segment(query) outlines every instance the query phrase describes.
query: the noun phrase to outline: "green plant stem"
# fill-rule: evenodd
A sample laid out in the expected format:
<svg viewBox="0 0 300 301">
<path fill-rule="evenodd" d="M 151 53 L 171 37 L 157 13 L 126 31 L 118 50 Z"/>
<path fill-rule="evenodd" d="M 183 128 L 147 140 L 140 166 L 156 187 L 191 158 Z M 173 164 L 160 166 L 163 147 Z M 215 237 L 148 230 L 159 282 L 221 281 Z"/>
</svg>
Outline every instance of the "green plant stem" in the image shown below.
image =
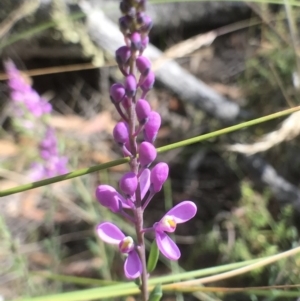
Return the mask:
<svg viewBox="0 0 300 301">
<path fill-rule="evenodd" d="M 203 141 L 219 136 L 242 129 L 262 123 L 271 120 L 291 114 L 300 110 L 300 106 L 289 109 L 248 121 L 232 126 L 219 130 L 192 138 L 168 145 L 157 149 L 158 153 L 160 153 L 174 149 Z M 47 185 L 81 176 L 97 171 L 103 170 L 129 162 L 129 158 L 127 157 L 91 167 L 82 169 L 75 171 L 62 175 L 31 183 L 22 185 L 8 189 L 0 191 L 0 197 L 6 196 L 36 188 Z"/>
<path fill-rule="evenodd" d="M 142 204 L 141 196 L 140 185 L 139 182 L 135 194 L 135 207 L 134 211 L 136 235 L 138 244 L 137 251 L 142 265 L 141 284 L 140 288 L 143 301 L 148 301 L 148 277 L 147 273 L 146 252 L 144 235 L 143 230 L 143 220 L 144 222 Z M 130 150 L 133 156 L 130 160 L 129 164 L 132 172 L 136 175 L 138 175 L 139 171 L 138 153 L 137 142 L 137 138 L 135 134 L 136 130 L 136 114 L 135 112 L 136 100 L 134 95 L 131 100 L 131 105 L 128 111 L 129 127 L 129 132 Z M 130 73 L 136 77 L 136 58 L 134 52 L 131 57 L 130 68 Z"/>
</svg>

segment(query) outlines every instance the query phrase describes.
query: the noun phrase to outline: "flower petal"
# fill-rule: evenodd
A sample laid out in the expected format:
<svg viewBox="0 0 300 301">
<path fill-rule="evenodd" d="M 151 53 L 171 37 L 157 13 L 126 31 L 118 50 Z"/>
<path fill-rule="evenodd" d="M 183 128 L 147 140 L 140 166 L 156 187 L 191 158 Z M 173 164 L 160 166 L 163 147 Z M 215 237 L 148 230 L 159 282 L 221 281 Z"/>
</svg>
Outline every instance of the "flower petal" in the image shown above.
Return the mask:
<svg viewBox="0 0 300 301">
<path fill-rule="evenodd" d="M 188 201 L 183 201 L 168 211 L 165 215 L 165 216 L 169 216 L 173 217 L 174 221 L 177 223 L 183 223 L 189 220 L 194 217 L 197 211 L 197 207 L 194 202 Z"/>
<path fill-rule="evenodd" d="M 139 277 L 141 275 L 142 271 L 142 265 L 139 257 L 136 251 L 134 250 L 128 254 L 128 256 L 126 260 L 125 259 L 124 267 L 124 271 L 126 278 L 130 279 L 134 279 Z"/>
<path fill-rule="evenodd" d="M 107 243 L 112 244 L 119 244 L 121 240 L 125 238 L 125 236 L 121 230 L 115 225 L 109 222 L 105 222 L 100 224 L 99 224 L 96 229 L 97 233 L 100 238 L 101 239 Z"/>
<path fill-rule="evenodd" d="M 141 199 L 143 200 L 145 196 L 149 189 L 150 185 L 150 175 L 151 173 L 149 169 L 144 169 L 140 176 L 140 181 Z"/>
<path fill-rule="evenodd" d="M 179 259 L 181 255 L 180 251 L 178 247 L 174 242 L 168 235 L 163 232 L 156 231 L 155 236 L 156 234 L 156 242 L 159 249 L 164 256 L 171 260 L 177 260 Z"/>
<path fill-rule="evenodd" d="M 116 189 L 111 186 L 107 185 L 99 185 L 96 190 L 96 197 L 100 203 L 102 205 L 110 209 L 110 210 L 114 212 L 118 212 L 120 209 L 120 203 L 122 206 L 122 208 L 130 208 L 130 207 L 127 202 L 122 195 L 115 190 Z"/>
</svg>

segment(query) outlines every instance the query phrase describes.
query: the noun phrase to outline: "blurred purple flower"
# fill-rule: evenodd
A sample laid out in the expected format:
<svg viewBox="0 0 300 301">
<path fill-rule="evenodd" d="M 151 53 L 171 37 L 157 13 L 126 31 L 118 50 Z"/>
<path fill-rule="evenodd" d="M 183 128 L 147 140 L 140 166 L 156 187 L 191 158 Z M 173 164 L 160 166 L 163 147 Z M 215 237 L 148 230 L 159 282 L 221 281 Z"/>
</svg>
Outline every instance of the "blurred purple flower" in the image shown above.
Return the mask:
<svg viewBox="0 0 300 301">
<path fill-rule="evenodd" d="M 127 279 L 133 279 L 137 278 L 141 275 L 142 271 L 142 265 L 139 257 L 135 249 L 135 245 L 133 240 L 130 236 L 126 236 L 117 226 L 109 222 L 105 222 L 98 225 L 96 229 L 98 235 L 104 242 L 115 245 L 118 245 L 121 253 L 128 254 L 124 264 L 124 272 Z"/>
<path fill-rule="evenodd" d="M 30 173 L 30 177 L 34 180 L 40 180 L 44 178 L 52 177 L 63 174 L 68 172 L 67 166 L 68 158 L 63 156 L 60 156 L 58 151 L 57 140 L 54 129 L 49 126 L 46 130 L 45 135 L 43 139 L 39 144 L 39 154 L 42 162 L 33 163 L 31 167 Z"/>
<path fill-rule="evenodd" d="M 126 199 L 111 186 L 107 185 L 99 185 L 96 190 L 96 197 L 100 203 L 100 204 L 114 212 L 119 212 L 124 208 L 130 208 L 130 207 L 127 203 Z"/>
<path fill-rule="evenodd" d="M 44 114 L 48 114 L 52 109 L 51 105 L 43 98 L 32 88 L 29 82 L 26 78 L 16 67 L 12 61 L 6 61 L 4 64 L 8 78 L 8 85 L 11 90 L 11 98 L 14 105 L 13 107 L 13 111 L 16 110 L 20 116 L 20 111 L 23 105 L 23 111 L 21 114 L 23 117 L 27 112 L 27 111 L 36 117 L 40 117 Z"/>
<path fill-rule="evenodd" d="M 33 163 L 29 172 L 30 179 L 39 180 L 45 178 L 67 173 L 67 158 L 59 155 L 57 139 L 54 129 L 48 125 L 43 117 L 52 112 L 52 106 L 32 88 L 30 83 L 16 67 L 12 61 L 6 61 L 4 65 L 8 76 L 8 85 L 11 89 L 12 111 L 12 115 L 19 126 L 23 129 L 32 130 L 36 127 L 37 133 L 43 132 L 43 137 L 39 144 L 39 155 L 41 162 Z"/>
<path fill-rule="evenodd" d="M 175 231 L 177 224 L 183 223 L 189 220 L 194 217 L 197 211 L 197 207 L 193 202 L 189 201 L 183 201 L 168 211 L 159 222 L 155 223 L 153 227 L 155 231 L 155 237 L 157 245 L 162 254 L 166 257 L 171 260 L 178 260 L 181 255 L 180 251 L 178 247 L 175 243 L 165 232 L 169 232 L 171 233 Z"/>
</svg>

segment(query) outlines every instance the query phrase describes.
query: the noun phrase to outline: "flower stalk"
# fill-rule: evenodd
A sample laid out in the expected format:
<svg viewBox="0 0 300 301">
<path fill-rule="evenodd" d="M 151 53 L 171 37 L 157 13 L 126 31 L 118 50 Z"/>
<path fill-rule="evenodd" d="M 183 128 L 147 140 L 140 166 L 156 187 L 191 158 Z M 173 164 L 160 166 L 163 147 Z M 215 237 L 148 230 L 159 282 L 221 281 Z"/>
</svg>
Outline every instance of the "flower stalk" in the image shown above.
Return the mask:
<svg viewBox="0 0 300 301">
<path fill-rule="evenodd" d="M 156 254 L 153 258 L 158 258 L 158 250 L 169 259 L 176 260 L 180 257 L 180 252 L 177 246 L 166 233 L 175 231 L 176 225 L 192 218 L 196 213 L 196 205 L 189 201 L 185 201 L 176 206 L 158 222 L 150 228 L 144 228 L 144 213 L 147 206 L 155 194 L 161 190 L 164 183 L 168 179 L 169 168 L 167 164 L 163 162 L 158 163 L 151 170 L 150 168 L 157 155 L 157 149 L 153 146 L 161 124 L 161 116 L 156 112 L 152 110 L 150 105 L 146 98 L 148 93 L 154 85 L 155 76 L 151 69 L 151 62 L 143 53 L 149 41 L 148 35 L 152 25 L 151 18 L 145 14 L 145 0 L 121 0 L 120 7 L 123 15 L 119 20 L 120 29 L 124 36 L 125 45 L 116 50 L 116 59 L 119 68 L 124 77 L 124 83 L 114 83 L 110 89 L 110 97 L 121 119 L 116 125 L 113 131 L 114 140 L 119 145 L 124 156 L 129 156 L 130 171 L 121 177 L 119 183 L 120 193 L 113 187 L 106 185 L 99 185 L 96 190 L 96 197 L 100 203 L 115 213 L 119 213 L 126 217 L 128 221 L 133 223 L 136 231 L 136 244 L 131 237 L 126 237 L 120 229 L 114 224 L 107 222 L 98 225 L 97 230 L 99 237 L 107 243 L 118 244 L 120 252 L 128 254 L 124 264 L 124 274 L 129 279 L 140 278 L 140 288 L 143 301 L 149 301 L 148 288 L 148 274 L 154 269 L 157 261 L 151 261 L 151 270 L 147 272 L 146 250 L 144 236 L 145 232 L 151 231 L 155 233 Z M 181 207 L 177 210 L 177 206 Z"/>
</svg>

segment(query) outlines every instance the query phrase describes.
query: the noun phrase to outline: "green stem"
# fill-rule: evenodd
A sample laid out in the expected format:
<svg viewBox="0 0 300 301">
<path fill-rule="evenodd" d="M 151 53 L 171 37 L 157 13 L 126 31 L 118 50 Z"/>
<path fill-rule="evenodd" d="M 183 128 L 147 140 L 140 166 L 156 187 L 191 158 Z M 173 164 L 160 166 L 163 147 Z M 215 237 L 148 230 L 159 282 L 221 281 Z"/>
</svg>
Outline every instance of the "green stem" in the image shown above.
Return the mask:
<svg viewBox="0 0 300 301">
<path fill-rule="evenodd" d="M 171 150 L 176 148 L 185 146 L 203 141 L 232 132 L 251 126 L 252 126 L 271 120 L 291 114 L 300 110 L 300 106 L 289 109 L 272 114 L 245 122 L 219 130 L 192 138 L 168 145 L 157 149 L 158 153 L 160 153 Z M 85 175 L 93 172 L 106 169 L 123 164 L 129 162 L 129 157 L 90 167 L 82 169 L 62 175 L 31 183 L 23 185 L 0 191 L 0 197 L 1 197 L 21 192 L 62 181 Z"/>
</svg>

